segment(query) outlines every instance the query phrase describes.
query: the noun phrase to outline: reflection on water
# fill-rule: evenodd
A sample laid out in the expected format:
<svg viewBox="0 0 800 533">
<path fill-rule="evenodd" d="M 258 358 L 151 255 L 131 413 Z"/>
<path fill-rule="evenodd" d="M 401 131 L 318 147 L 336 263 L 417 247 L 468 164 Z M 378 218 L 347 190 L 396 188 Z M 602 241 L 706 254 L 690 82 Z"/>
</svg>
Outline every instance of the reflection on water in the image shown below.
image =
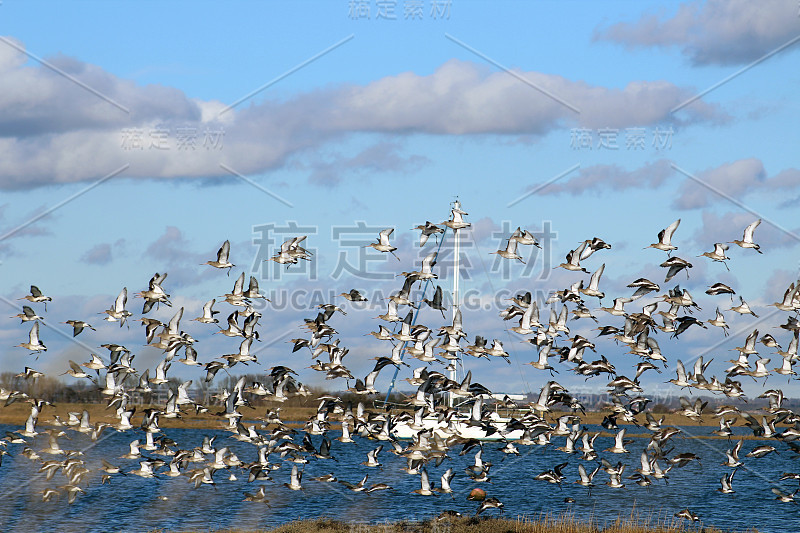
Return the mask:
<svg viewBox="0 0 800 533">
<path fill-rule="evenodd" d="M 41 490 L 65 484 L 65 477 L 60 471 L 49 481 L 38 471 L 40 464 L 21 455 L 24 444 L 10 444 L 0 467 L 0 531 L 122 531 L 231 528 L 252 529 L 268 527 L 296 519 L 324 516 L 369 523 L 427 518 L 447 509 L 473 514 L 477 504 L 466 500 L 467 493 L 477 485 L 505 503 L 506 516 L 552 514 L 572 510 L 577 518 L 604 523 L 635 512 L 646 519 L 671 518 L 676 511 L 688 507 L 708 525 L 737 530 L 755 527 L 764 532 L 797 532 L 800 528 L 800 506 L 777 502 L 770 488 L 779 486 L 785 493 L 797 489 L 797 481 L 777 481 L 784 472 L 800 472 L 800 462 L 789 453 L 773 454 L 761 459 L 745 458 L 744 454 L 765 441 L 746 440 L 740 457 L 745 465 L 734 477 L 735 494 L 724 495 L 717 492 L 720 477 L 731 470 L 721 465 L 725 450 L 734 444 L 724 440 L 692 440 L 673 438 L 674 453 L 693 451 L 703 459 L 670 472 L 668 482 L 657 481 L 647 489 L 625 479 L 626 488 L 613 489 L 604 485 L 609 476 L 601 470 L 594 479 L 597 486 L 590 491 L 575 484 L 578 464 L 583 462 L 589 471 L 595 464 L 582 461 L 579 454 L 569 456 L 554 448 L 563 445 L 564 437 L 553 437 L 554 446 L 520 446 L 521 457 L 505 457 L 497 443 L 486 443 L 483 458 L 493 463 L 490 483 L 473 483 L 463 471 L 473 461 L 474 453 L 459 457 L 454 449 L 440 466 L 429 465 L 430 478 L 438 484 L 440 475 L 450 466 L 457 473 L 452 485 L 457 494 L 425 497 L 409 493 L 419 487 L 419 477 L 402 472 L 406 460 L 391 453 L 387 444 L 379 455 L 382 468 L 369 468 L 360 464 L 378 443 L 356 437 L 357 444 L 342 444 L 333 440 L 332 453 L 336 460 L 311 459 L 304 467 L 303 490 L 295 492 L 281 485 L 289 479 L 291 462 L 271 474 L 275 481 L 247 483 L 247 471 L 232 469 L 238 479 L 229 481 L 230 470 L 215 473 L 216 487 L 205 485 L 195 489 L 187 477 L 146 479 L 133 475 L 114 475 L 108 484 L 100 484 L 101 458 L 130 471 L 139 467 L 137 460 L 120 459 L 133 439 L 145 440 L 141 432 L 106 432 L 96 444 L 83 435 L 72 432 L 59 440 L 64 449 L 84 449 L 86 465 L 92 472 L 84 493 L 70 506 L 63 494 L 60 500 L 41 502 Z M 169 429 L 164 432 L 185 450 L 202 445 L 203 437 L 217 435 L 215 447 L 228 446 L 244 463 L 258 459 L 256 447 L 229 438 L 229 433 L 215 430 Z M 340 479 L 355 483 L 369 473 L 368 484 L 387 482 L 393 489 L 369 494 L 351 492 L 338 483 L 320 483 L 310 478 L 332 472 Z M 639 468 L 639 456 L 647 441 L 635 438 L 627 454 L 599 453 L 613 463 L 622 460 L 626 465 L 625 478 Z M 567 461 L 563 487 L 532 479 L 536 474 Z M 263 484 L 269 496 L 269 505 L 243 501 L 244 492 L 254 492 Z M 594 445 L 598 451 L 614 445 L 612 437 L 599 437 Z M 47 447 L 47 435 L 39 435 L 32 446 L 36 451 Z M 687 432 L 708 433 L 712 428 L 687 428 Z M 787 446 L 772 440 L 768 441 L 782 452 Z M 574 504 L 563 503 L 566 496 L 576 499 Z M 19 428 L 0 425 L 0 432 Z M 42 461 L 59 457 L 42 454 Z M 312 437 L 317 447 L 322 437 Z M 270 460 L 281 462 L 275 454 Z"/>
</svg>

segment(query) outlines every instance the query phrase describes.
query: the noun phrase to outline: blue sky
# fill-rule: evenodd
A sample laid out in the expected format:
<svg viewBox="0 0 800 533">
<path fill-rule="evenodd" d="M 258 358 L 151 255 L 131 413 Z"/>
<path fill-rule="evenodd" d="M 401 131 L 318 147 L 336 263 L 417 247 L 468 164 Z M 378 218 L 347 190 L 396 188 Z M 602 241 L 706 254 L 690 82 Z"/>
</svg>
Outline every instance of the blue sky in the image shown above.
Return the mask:
<svg viewBox="0 0 800 533">
<path fill-rule="evenodd" d="M 196 339 L 203 362 L 237 347 L 189 321 L 204 301 L 228 292 L 238 272 L 260 276 L 262 291 L 397 291 L 399 282 L 358 276 L 332 278 L 342 252 L 354 261 L 362 252 L 332 239 L 333 231 L 364 221 L 371 228 L 393 227 L 400 263 L 387 256 L 368 263 L 369 275 L 407 270 L 434 245 L 419 251 L 413 225 L 447 219 L 450 203 L 457 194 L 475 227 L 465 253 L 474 269 L 464 284 L 491 299 L 500 290 L 561 290 L 584 275 L 550 269 L 583 240 L 597 235 L 613 245 L 585 261 L 590 272 L 605 262 L 603 305 L 630 292 L 624 285 L 643 275 L 661 284 L 663 294 L 678 281 L 702 303 L 702 320 L 731 305 L 725 296 L 709 297 L 702 293 L 714 281 L 725 281 L 764 315 L 798 274 L 798 224 L 795 206 L 800 195 L 800 174 L 793 147 L 797 144 L 800 19 L 795 1 L 638 3 L 627 2 L 439 2 L 448 15 L 434 17 L 428 0 L 415 20 L 404 18 L 405 0 L 393 2 L 396 19 L 378 18 L 378 0 L 357 3 L 369 7 L 369 17 L 353 15 L 354 2 L 51 3 L 5 0 L 0 9 L 0 179 L 0 294 L 14 303 L 35 283 L 52 297 L 49 324 L 81 317 L 98 327 L 77 337 L 92 348 L 113 340 L 133 347 L 143 365 L 155 366 L 161 354 L 145 346 L 136 322 L 129 331 L 100 320 L 123 285 L 129 288 L 129 309 L 141 311 L 131 294 L 145 288 L 152 273 L 165 271 L 175 307 L 186 306 L 184 326 Z M 536 358 L 535 350 L 506 332 L 495 308 L 471 315 L 467 333 L 500 338 L 514 354 L 514 366 L 477 361 L 485 386 L 510 391 L 539 388 L 547 376 L 520 364 Z M 257 255 L 275 253 L 253 244 L 261 225 L 285 226 L 288 220 L 307 227 L 318 279 L 308 280 L 310 270 L 253 272 Z M 65 371 L 67 359 L 85 360 L 87 349 L 43 328 L 42 336 L 49 349 L 36 360 L 12 345 L 25 341 L 28 327 L 9 320 L 0 325 L 2 367 L 15 370 L 25 363 L 53 373 Z M 361 335 L 375 328 L 378 303 L 336 323 L 355 374 L 368 372 L 369 358 L 386 352 L 386 345 Z M 502 246 L 504 228 L 542 229 L 547 222 L 557 236 L 529 267 L 498 264 L 488 253 Z M 694 262 L 690 277 L 662 284 L 664 252 L 642 249 L 678 217 L 677 254 Z M 737 237 L 757 217 L 764 221 L 755 234 L 766 254 L 731 247 L 731 272 L 696 255 Z M 720 331 L 688 332 L 679 342 L 660 339 L 670 360 L 687 360 L 723 338 Z M 266 308 L 261 324 L 265 341 L 296 328 L 310 310 Z M 732 347 L 752 330 L 750 319 L 725 312 L 733 330 L 744 331 L 720 346 L 712 370 L 721 376 Z M 289 354 L 283 339 L 263 350 L 263 365 L 307 366 L 311 360 Z M 226 238 L 232 242 L 233 276 L 202 266 Z M 621 367 L 637 362 L 612 342 L 597 348 Z M 758 327 L 780 337 L 780 315 Z M 310 383 L 331 385 L 306 369 L 300 378 Z M 438 328 L 437 314 L 424 309 L 420 319 Z M 591 149 L 575 144 L 578 133 L 591 137 Z M 603 131 L 619 148 L 598 146 Z M 167 321 L 174 310 L 162 308 L 151 315 Z M 638 149 L 625 146 L 637 134 L 645 140 Z M 572 328 L 588 337 L 594 323 Z M 558 379 L 580 385 L 564 368 Z M 597 315 L 603 323 L 622 325 L 617 318 Z M 712 87 L 707 93 L 675 112 L 670 111 Z M 780 356 L 761 350 L 777 366 Z M 541 186 L 570 169 L 574 169 L 549 186 Z M 178 143 L 193 137 L 194 150 Z M 175 375 L 198 376 L 182 367 Z M 223 320 L 232 309 L 219 305 Z M 365 245 L 378 235 L 360 236 Z M 228 111 L 224 108 L 257 92 Z"/>
</svg>

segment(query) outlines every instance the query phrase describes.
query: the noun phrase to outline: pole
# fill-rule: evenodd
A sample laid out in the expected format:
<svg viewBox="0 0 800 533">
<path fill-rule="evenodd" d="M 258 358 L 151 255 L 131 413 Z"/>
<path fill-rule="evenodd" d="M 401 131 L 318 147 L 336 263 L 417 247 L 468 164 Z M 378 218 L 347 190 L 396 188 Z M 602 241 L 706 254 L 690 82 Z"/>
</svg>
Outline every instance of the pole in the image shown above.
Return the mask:
<svg viewBox="0 0 800 533">
<path fill-rule="evenodd" d="M 459 311 L 460 302 L 459 297 L 460 261 L 460 231 L 454 228 L 454 255 L 453 300 L 453 320 L 454 322 Z M 457 381 L 457 365 L 458 359 L 454 359 L 449 375 L 450 380 Z M 455 398 L 450 392 L 448 395 L 448 407 L 453 408 L 455 404 Z M 454 209 L 461 210 L 461 203 L 456 199 L 453 205 Z"/>
</svg>

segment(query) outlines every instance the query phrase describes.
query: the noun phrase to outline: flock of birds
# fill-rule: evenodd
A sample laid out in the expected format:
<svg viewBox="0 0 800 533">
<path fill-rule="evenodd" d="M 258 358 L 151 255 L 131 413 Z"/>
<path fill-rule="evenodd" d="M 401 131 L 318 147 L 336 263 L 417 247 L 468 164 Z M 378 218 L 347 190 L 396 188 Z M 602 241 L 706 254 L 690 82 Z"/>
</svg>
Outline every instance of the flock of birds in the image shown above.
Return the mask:
<svg viewBox="0 0 800 533">
<path fill-rule="evenodd" d="M 510 360 L 501 340 L 476 335 L 470 344 L 459 310 L 438 329 L 415 322 L 414 311 L 425 305 L 442 314 L 451 309 L 438 285 L 431 299 L 419 297 L 421 284 L 435 283 L 436 251 L 425 256 L 418 271 L 403 272 L 403 286 L 389 298 L 374 336 L 386 346 L 365 378 L 354 376 L 344 362 L 349 350 L 341 344 L 334 324 L 352 303 L 367 300 L 357 288 L 340 294 L 349 304 L 324 303 L 301 325 L 308 333 L 292 340 L 292 352 L 308 350 L 314 362 L 311 368 L 339 381 L 361 401 L 344 401 L 333 394 L 320 397 L 317 411 L 299 431 L 286 424 L 274 406 L 263 416 L 254 416 L 251 403 L 256 399 L 274 402 L 311 394 L 291 367 L 273 365 L 260 381 L 246 381 L 244 377 L 218 396 L 220 408 L 193 400 L 190 380 L 178 384 L 167 376 L 174 362 L 203 368 L 207 384 L 213 382 L 219 372 L 260 364 L 252 344 L 259 339 L 259 313 L 251 304 L 262 298 L 256 278 L 251 276 L 246 290 L 244 271 L 236 280 L 231 292 L 208 301 L 196 321 L 212 332 L 240 340 L 238 351 L 201 362 L 194 337 L 182 329 L 183 307 L 166 323 L 146 315 L 161 305 L 171 306 L 170 295 L 162 288 L 168 275 L 156 273 L 138 296 L 144 301 L 140 321 L 147 345 L 164 351 L 154 371 L 135 369 L 133 352 L 121 344 L 103 343 L 106 358 L 92 352 L 87 363 L 70 362 L 65 374 L 92 382 L 115 413 L 117 423 L 91 422 L 87 411 L 39 423 L 51 402 L 18 390 L 0 389 L 2 403 L 29 402 L 31 411 L 24 427 L 0 438 L 0 457 L 13 453 L 25 457 L 50 481 L 58 472 L 64 479 L 41 492 L 44 502 L 65 495 L 70 503 L 87 490 L 127 474 L 148 478 L 183 478 L 198 488 L 215 484 L 215 477 L 244 475 L 255 488 L 242 494 L 245 501 L 267 503 L 276 490 L 303 490 L 305 463 L 335 459 L 336 448 L 375 440 L 363 463 L 365 475 L 358 481 L 339 480 L 334 472 L 314 478 L 315 483 L 336 483 L 351 491 L 367 493 L 393 489 L 387 482 L 367 483 L 370 473 L 381 467 L 380 453 L 385 449 L 407 461 L 406 473 L 420 477 L 416 495 L 455 494 L 456 469 L 450 465 L 440 475 L 429 473 L 456 455 L 474 454 L 474 461 L 463 471 L 470 486 L 492 480 L 492 464 L 481 457 L 488 443 L 460 435 L 459 427 L 477 428 L 500 443 L 504 456 L 520 455 L 519 447 L 553 446 L 568 458 L 578 457 L 576 484 L 591 490 L 601 469 L 610 488 L 623 488 L 628 480 L 644 488 L 666 482 L 672 471 L 700 461 L 694 452 L 675 452 L 675 438 L 683 433 L 649 411 L 640 377 L 669 363 L 656 338 L 659 331 L 676 339 L 690 329 L 714 327 L 729 335 L 723 312 L 717 307 L 714 318 L 700 319 L 694 315 L 700 308 L 688 291 L 676 285 L 637 311 L 629 310 L 634 301 L 662 291 L 659 284 L 643 277 L 628 284 L 633 294 L 614 298 L 612 306 L 591 310 L 586 299 L 606 297 L 600 286 L 605 264 L 598 266 L 585 284 L 583 262 L 612 246 L 595 236 L 569 252 L 559 267 L 579 274 L 575 283 L 549 296 L 549 319 L 544 321 L 537 301 L 528 291 L 516 295 L 499 317 L 536 349 L 539 357 L 529 364 L 548 377 L 535 400 L 520 406 L 508 397 L 497 401 L 518 415 L 501 421 L 488 405 L 493 392 L 467 375 L 459 382 L 446 377 L 462 357 Z M 774 306 L 786 315 L 780 327 L 788 339 L 786 350 L 773 335 L 751 331 L 723 376 L 706 376 L 709 363 L 698 357 L 689 373 L 682 362 L 675 359 L 676 377 L 668 381 L 677 387 L 730 398 L 744 397 L 741 377 L 766 380 L 772 373 L 793 378 L 798 355 L 800 284 L 792 283 Z M 716 435 L 731 439 L 718 492 L 735 493 L 734 476 L 740 467 L 758 468 L 758 461 L 781 448 L 800 456 L 800 416 L 783 406 L 784 393 L 778 388 L 763 391 L 770 405 L 762 414 L 744 412 L 732 405 L 718 406 L 712 415 L 720 420 Z M 613 446 L 604 450 L 594 449 L 599 433 L 580 424 L 586 408 L 556 380 L 557 366 L 590 379 L 606 379 L 612 403 L 602 428 L 616 433 Z M 200 447 L 183 447 L 158 426 L 160 420 L 178 418 L 188 411 L 216 414 L 232 439 L 252 445 L 253 459 L 245 462 L 215 437 L 206 437 Z M 120 457 L 103 457 L 100 472 L 89 468 L 82 452 L 65 448 L 62 438 L 76 431 L 97 441 L 105 431 L 130 434 L 129 451 Z M 379 408 L 370 403 L 380 391 L 375 387 L 382 369 L 408 367 L 411 357 L 420 361 L 407 381 L 417 392 L 402 406 Z M 587 357 L 596 351 L 595 341 L 570 331 L 569 314 L 576 321 L 597 323 L 597 337 L 611 338 L 639 360 L 628 378 L 604 356 Z M 47 351 L 39 332 L 50 298 L 33 285 L 17 318 L 31 325 L 27 341 L 17 345 L 35 354 Z M 672 242 L 680 219 L 661 231 L 651 247 L 666 253 L 664 283 L 693 267 Z M 458 205 L 448 221 L 420 225 L 420 248 L 449 231 L 458 232 L 470 227 Z M 646 447 L 633 465 L 610 459 L 629 453 L 624 422 L 650 432 Z M 305 235 L 287 240 L 270 260 L 286 266 L 313 259 L 303 246 Z M 519 227 L 496 254 L 507 260 L 524 262 L 519 246 L 540 246 L 533 234 Z M 104 320 L 130 326 L 127 287 L 104 313 Z M 163 386 L 169 388 L 167 403 L 138 410 L 132 400 L 134 393 L 146 395 Z M 707 402 L 682 397 L 679 414 L 694 422 L 707 415 Z M 561 486 L 567 479 L 567 460 L 530 478 Z M 231 273 L 230 245 L 227 240 L 207 265 Z M 505 507 L 499 499 L 474 490 L 468 498 L 479 501 L 477 513 Z M 762 252 L 753 238 L 760 219 L 746 227 L 742 239 L 731 241 L 746 251 Z M 741 438 L 731 441 L 737 421 L 748 427 L 755 437 L 771 442 L 751 447 Z M 702 256 L 727 267 L 729 243 L 718 243 Z M 393 256 L 397 248 L 390 244 L 392 229 L 386 229 L 370 247 Z M 771 370 L 756 348 L 759 342 L 782 358 L 781 365 Z M 734 288 L 716 282 L 705 292 L 712 297 L 736 295 Z M 97 330 L 84 320 L 68 320 L 74 336 Z M 741 295 L 738 304 L 725 309 L 757 318 Z M 397 425 L 405 425 L 415 433 L 410 443 L 395 438 Z M 778 502 L 795 502 L 796 493 L 772 488 Z M 232 307 L 226 321 L 220 321 L 214 307 L 222 302 Z M 28 367 L 18 376 L 33 383 L 44 374 Z M 447 405 L 448 396 L 469 407 L 468 414 Z M 617 325 L 602 325 L 593 312 L 608 314 Z M 675 515 L 692 521 L 700 518 L 686 508 Z M 800 474 L 787 472 L 777 481 L 800 480 Z M 284 478 L 282 487 L 265 483 Z"/>
</svg>

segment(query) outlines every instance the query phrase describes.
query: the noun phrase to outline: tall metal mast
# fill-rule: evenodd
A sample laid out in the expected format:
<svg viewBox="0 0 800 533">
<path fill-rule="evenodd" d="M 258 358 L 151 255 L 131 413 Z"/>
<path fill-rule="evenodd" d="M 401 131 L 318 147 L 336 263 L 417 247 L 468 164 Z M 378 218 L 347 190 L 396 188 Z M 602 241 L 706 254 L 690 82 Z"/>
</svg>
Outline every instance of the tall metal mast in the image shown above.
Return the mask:
<svg viewBox="0 0 800 533">
<path fill-rule="evenodd" d="M 460 261 L 460 233 L 459 229 L 453 228 L 454 240 L 454 264 L 452 298 L 453 296 L 452 314 L 454 324 L 459 311 L 460 304 L 459 295 Z M 451 369 L 449 373 L 449 378 L 453 381 L 457 381 L 457 365 L 460 359 L 454 359 L 451 365 Z M 455 398 L 452 394 L 448 394 L 448 405 L 450 408 L 454 407 Z M 461 211 L 461 205 L 457 198 L 453 204 L 453 210 Z"/>
</svg>

